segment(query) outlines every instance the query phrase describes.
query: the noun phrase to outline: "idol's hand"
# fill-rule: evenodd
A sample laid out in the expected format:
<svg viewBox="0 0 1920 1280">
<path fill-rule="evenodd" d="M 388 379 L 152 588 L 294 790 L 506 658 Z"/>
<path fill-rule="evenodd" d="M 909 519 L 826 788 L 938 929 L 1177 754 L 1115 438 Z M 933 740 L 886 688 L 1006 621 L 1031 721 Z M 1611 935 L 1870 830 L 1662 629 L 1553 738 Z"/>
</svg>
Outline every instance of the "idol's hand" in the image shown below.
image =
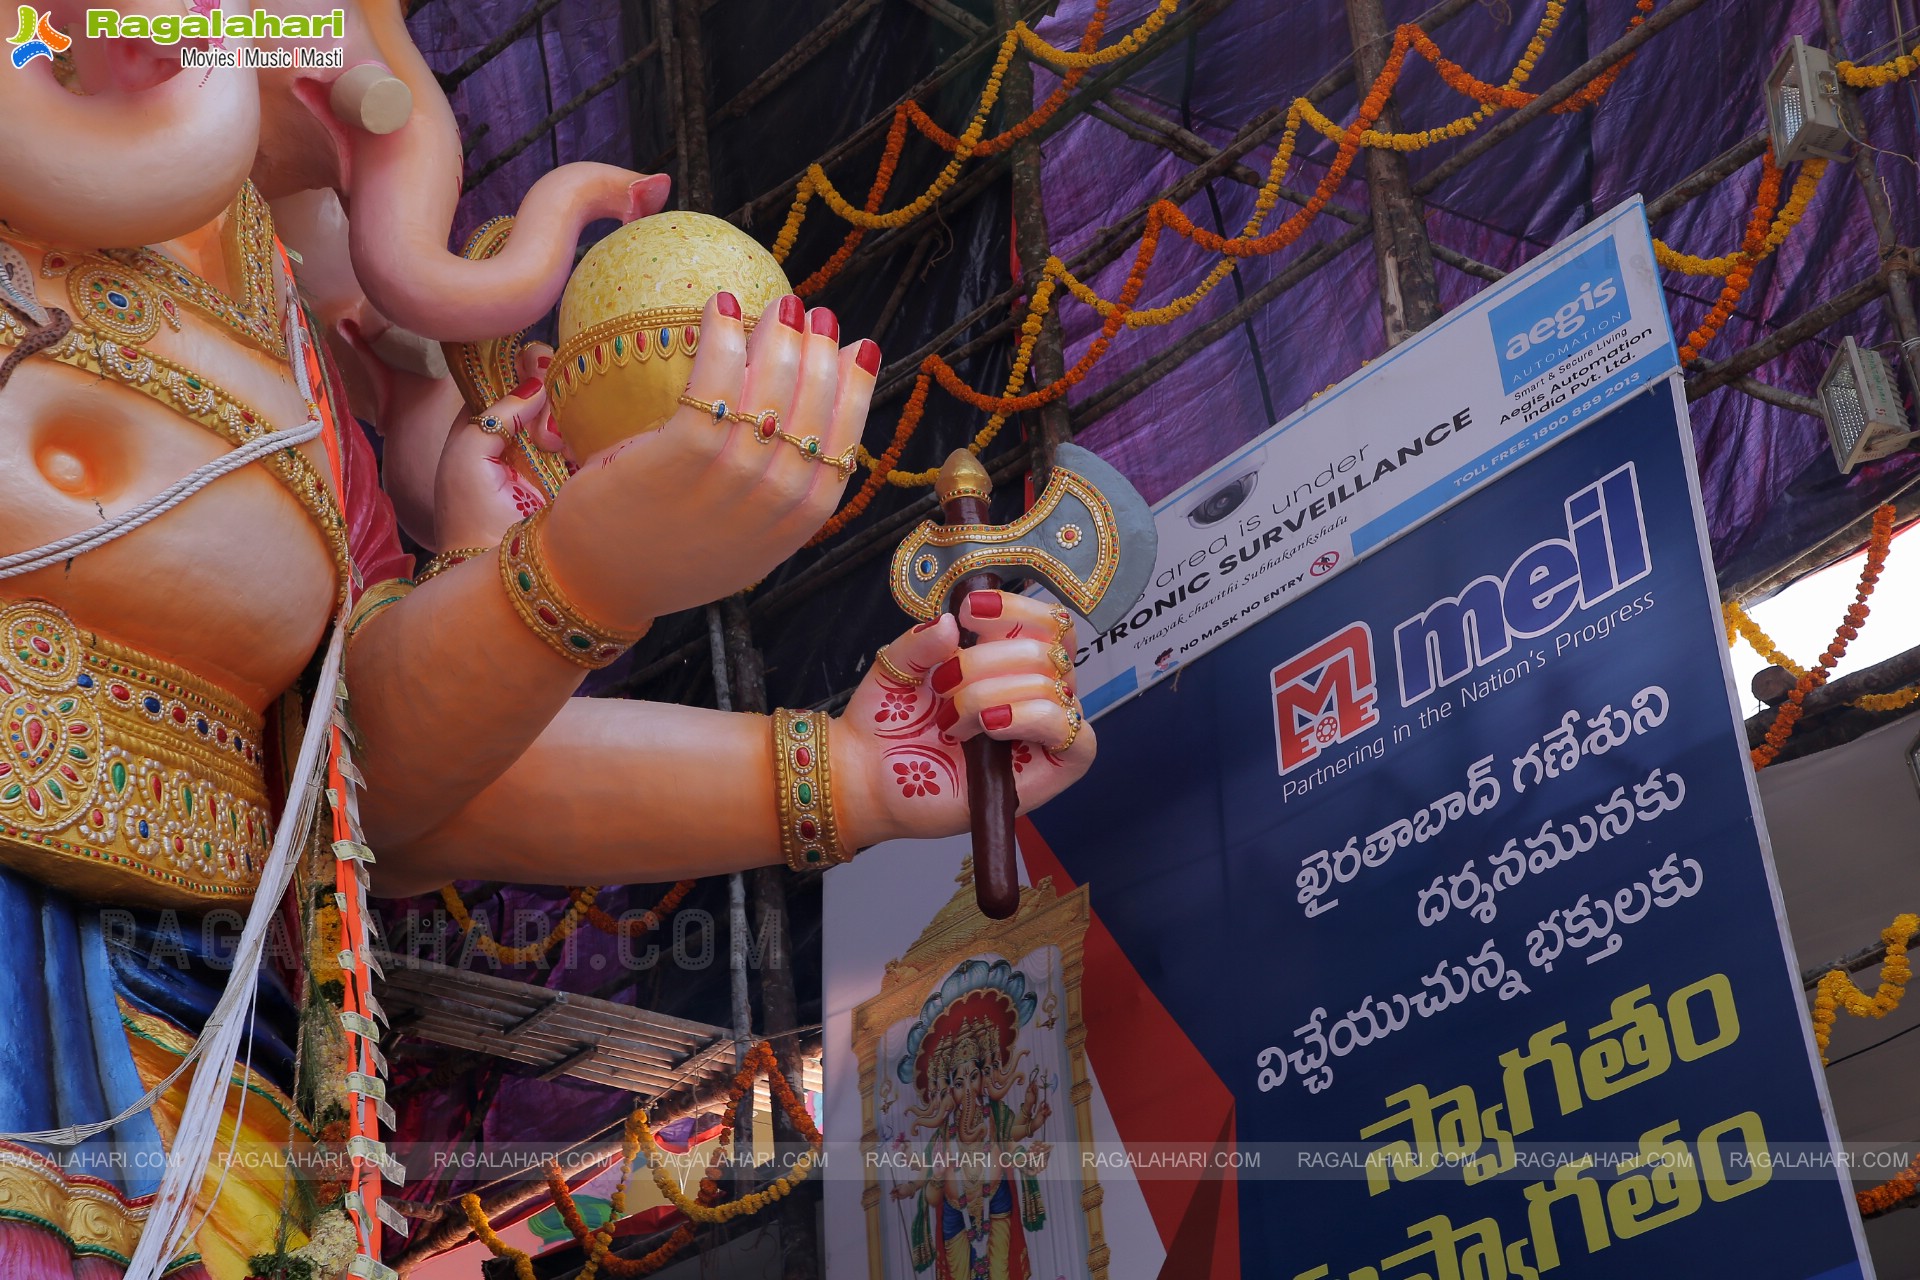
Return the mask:
<svg viewBox="0 0 1920 1280">
<path fill-rule="evenodd" d="M 722 292 L 708 302 L 686 399 L 664 428 L 627 439 L 584 460 L 555 503 L 543 533 L 543 552 L 561 589 L 584 615 L 611 629 L 636 630 L 662 614 L 710 602 L 756 582 L 796 551 L 829 517 L 848 482 L 879 365 L 879 349 L 868 340 L 840 348 L 837 320 L 829 310 L 807 311 L 798 296 L 787 295 L 768 307 L 749 339 L 733 295 Z"/>
<path fill-rule="evenodd" d="M 1084 775 L 1095 757 L 1095 732 L 1082 722 L 1075 733 L 1072 617 L 1063 610 L 1011 592 L 981 591 L 969 594 L 957 622 L 952 614 L 915 628 L 888 645 L 852 697 L 831 735 L 833 777 L 843 838 L 858 847 L 895 837 L 941 837 L 969 829 L 963 742 L 979 734 L 1012 742 L 1015 777 L 1021 812 L 1038 807 Z M 963 651 L 959 648 L 959 624 L 978 635 L 981 642 Z"/>
<path fill-rule="evenodd" d="M 496 546 L 508 527 L 545 505 L 545 496 L 538 486 L 515 470 L 513 433 L 524 428 L 536 434 L 536 444 L 558 443 L 551 427 L 547 391 L 542 380 L 554 353 L 550 347 L 530 343 L 520 351 L 515 367 L 522 383 L 478 416 L 455 425 L 444 446 L 436 478 L 434 529 L 442 551 Z"/>
</svg>

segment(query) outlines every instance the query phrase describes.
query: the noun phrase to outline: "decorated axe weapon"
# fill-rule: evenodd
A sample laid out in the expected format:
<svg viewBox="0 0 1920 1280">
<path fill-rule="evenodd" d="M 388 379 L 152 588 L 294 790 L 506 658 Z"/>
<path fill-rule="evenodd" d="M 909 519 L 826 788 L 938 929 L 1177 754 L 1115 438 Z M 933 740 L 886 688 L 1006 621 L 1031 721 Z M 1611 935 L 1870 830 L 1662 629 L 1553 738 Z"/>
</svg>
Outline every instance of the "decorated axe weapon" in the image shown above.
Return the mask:
<svg viewBox="0 0 1920 1280">
<path fill-rule="evenodd" d="M 971 591 L 998 589 L 1024 579 L 1036 579 L 1099 633 L 1119 622 L 1143 594 L 1154 568 L 1158 538 L 1150 509 L 1126 479 L 1087 449 L 1063 444 L 1056 448 L 1049 484 L 1036 503 L 1019 518 L 1001 527 L 989 523 L 990 478 L 973 454 L 963 449 L 950 455 L 935 482 L 943 519 L 921 523 L 898 547 L 891 565 L 891 585 L 896 600 L 905 611 L 922 622 L 955 612 Z M 1014 823 L 1017 805 L 1010 744 L 981 734 L 965 743 L 977 905 L 985 916 L 1002 920 L 1018 908 Z M 979 637 L 962 627 L 960 646 L 971 647 Z"/>
</svg>

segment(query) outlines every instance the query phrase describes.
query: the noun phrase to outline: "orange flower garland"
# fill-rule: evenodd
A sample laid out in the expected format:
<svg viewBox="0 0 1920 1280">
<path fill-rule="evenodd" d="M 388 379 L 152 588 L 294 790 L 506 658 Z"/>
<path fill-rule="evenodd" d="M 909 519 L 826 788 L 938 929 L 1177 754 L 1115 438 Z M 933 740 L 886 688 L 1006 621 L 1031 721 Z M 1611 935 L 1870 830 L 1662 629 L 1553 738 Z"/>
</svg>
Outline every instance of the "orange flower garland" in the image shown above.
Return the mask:
<svg viewBox="0 0 1920 1280">
<path fill-rule="evenodd" d="M 1856 1193 L 1856 1201 L 1863 1218 L 1890 1211 L 1913 1197 L 1920 1186 L 1920 1156 L 1916 1156 L 1903 1172 L 1885 1183 Z"/>
<path fill-rule="evenodd" d="M 670 916 L 698 883 L 694 880 L 684 880 L 674 884 L 656 905 L 639 918 L 622 921 L 615 918 L 596 905 L 589 904 L 586 913 L 587 922 L 608 935 L 623 936 L 630 945 L 660 926 L 665 917 Z"/>
<path fill-rule="evenodd" d="M 570 889 L 571 899 L 559 923 L 541 940 L 518 946 L 503 946 L 485 930 L 475 933 L 475 921 L 452 883 L 440 888 L 439 896 L 464 936 L 471 937 L 480 951 L 501 963 L 520 964 L 538 961 L 572 934 L 590 909 L 599 889 L 585 887 Z"/>
<path fill-rule="evenodd" d="M 992 396 L 973 390 L 938 352 L 924 359 L 913 394 L 897 426 L 893 444 L 852 499 L 817 532 L 807 545 L 818 545 L 861 515 L 893 471 L 894 461 L 919 424 L 925 405 L 926 379 L 930 373 L 950 395 L 995 415 L 994 431 L 1007 414 L 1040 407 L 1062 397 L 1104 357 L 1140 295 L 1164 229 L 1168 227 L 1215 253 L 1237 258 L 1272 253 L 1298 239 L 1339 188 L 1358 153 L 1360 135 L 1378 119 L 1403 68 L 1413 26 L 1399 27 L 1391 54 L 1342 140 L 1331 167 L 1304 207 L 1265 237 L 1228 239 L 1198 227 L 1171 201 L 1157 201 L 1151 208 L 1135 258 L 1114 308 L 1084 355 L 1057 382 L 1023 395 Z M 1032 341 L 1038 334 L 1052 290 L 1045 277 L 1034 286 L 1015 368 L 1023 370 L 1031 359 Z M 1285 149 L 1276 153 L 1276 172 L 1288 159 Z M 1278 173 L 1269 182 L 1277 198 Z M 976 438 L 973 448 L 977 452 L 987 441 Z"/>
<path fill-rule="evenodd" d="M 630 1173 L 633 1162 L 644 1149 L 662 1191 L 690 1219 L 658 1247 L 637 1259 L 614 1258 L 608 1251 L 615 1224 L 625 1216 L 626 1173 L 613 1194 L 611 1216 L 598 1232 L 589 1230 L 556 1163 L 548 1163 L 547 1182 L 555 1204 L 576 1241 L 590 1254 L 580 1280 L 592 1280 L 597 1271 L 622 1280 L 656 1271 L 693 1240 L 695 1222 L 721 1222 L 758 1212 L 787 1194 L 810 1170 L 823 1138 L 780 1069 L 769 1043 L 762 1041 L 752 1049 L 731 1083 L 720 1126 L 723 1131 L 732 1131 L 741 1099 L 748 1097 L 756 1080 L 764 1075 L 777 1102 L 813 1150 L 791 1174 L 737 1200 L 721 1204 L 722 1186 L 711 1174 L 703 1178 L 696 1196 L 687 1198 L 657 1162 L 658 1147 L 640 1107 L 629 1116 L 623 1141 L 623 1167 Z"/>
<path fill-rule="evenodd" d="M 1059 84 L 1027 117 L 992 137 L 983 139 L 972 149 L 975 156 L 993 155 L 1010 148 L 1039 129 L 1064 105 L 1090 68 L 1082 64 L 1066 70 Z M 942 129 L 915 101 L 908 100 L 901 108 L 922 135 L 948 152 L 957 151 L 961 140 Z M 1097 0 L 1079 45 L 1079 53 L 1086 54 L 1095 49 L 1105 30 L 1111 0 Z"/>
<path fill-rule="evenodd" d="M 1190 241 L 1229 259 L 1269 255 L 1293 244 L 1322 212 L 1342 183 L 1404 70 L 1408 51 L 1437 55 L 1439 50 L 1419 28 L 1407 23 L 1396 29 L 1392 50 L 1355 117 L 1342 134 L 1331 166 L 1304 206 L 1270 233 L 1254 235 L 1264 210 L 1241 237 L 1227 238 L 1195 225 L 1178 206 L 1163 200 L 1152 206 L 1121 295 L 1104 313 L 1104 324 L 1081 359 L 1054 384 L 1017 395 L 1050 295 L 1045 278 L 1035 285 L 1014 366 L 1021 373 L 1004 396 L 975 392 L 937 352 L 925 359 L 886 453 L 877 459 L 861 450 L 869 474 L 853 497 L 809 540 L 810 547 L 829 539 L 862 515 L 886 483 L 910 488 L 931 483 L 932 471 L 902 476 L 896 472 L 898 459 L 923 418 L 930 376 L 955 397 L 994 416 L 969 446 L 977 453 L 989 443 L 1010 414 L 1036 408 L 1061 398 L 1104 358 L 1121 328 L 1128 326 L 1164 230 L 1170 228 Z M 1277 150 L 1267 185 L 1260 192 L 1264 207 L 1270 210 L 1292 153 L 1290 138 L 1307 104 L 1297 99 L 1288 123 L 1289 138 Z M 1183 314 L 1227 272 L 1210 273 L 1198 291 L 1159 310 L 1158 324 Z M 781 241 L 789 245 L 797 227 L 791 217 Z M 1641 14 L 1651 11 L 1651 0 L 1639 0 Z M 1507 90 L 1484 85 L 1488 94 L 1505 94 Z M 1531 43 L 1523 64 L 1538 55 Z M 804 200 L 796 200 L 796 212 L 804 209 Z M 1450 62 L 1448 76 L 1459 69 Z"/>
<path fill-rule="evenodd" d="M 861 446 L 858 457 L 869 473 L 851 499 L 808 542 L 812 547 L 834 536 L 865 513 L 884 486 L 925 487 L 936 471 L 901 472 L 898 463 L 920 424 L 933 381 L 951 395 L 991 416 L 967 446 L 978 454 L 995 438 L 1009 416 L 1060 400 L 1109 354 L 1120 329 L 1165 325 L 1185 315 L 1244 258 L 1272 254 L 1296 242 L 1341 187 L 1361 146 L 1416 149 L 1444 137 L 1462 136 L 1494 110 L 1524 105 L 1537 97 L 1517 87 L 1531 72 L 1560 18 L 1560 0 L 1550 0 L 1544 18 L 1505 86 L 1490 85 L 1448 60 L 1425 32 L 1409 24 L 1396 29 L 1392 51 L 1353 121 L 1341 130 L 1304 99 L 1294 101 L 1253 217 L 1239 236 L 1231 238 L 1196 226 L 1178 206 L 1162 200 L 1151 207 L 1123 290 L 1111 303 L 1074 277 L 1058 259 L 1050 259 L 1031 289 L 1007 388 L 1000 396 L 973 390 L 937 352 L 923 359 L 886 451 L 877 458 Z M 1803 167 L 1786 207 L 1778 210 L 1782 175 L 1768 157 L 1750 224 L 1739 251 L 1720 259 L 1695 258 L 1656 242 L 1663 264 L 1727 277 L 1720 297 L 1682 350 L 1683 361 L 1693 360 L 1727 322 L 1750 283 L 1755 265 L 1775 250 L 1799 222 L 1826 166 L 1816 161 Z M 1380 134 L 1372 128 L 1403 72 L 1408 52 L 1420 53 L 1451 88 L 1481 103 L 1481 112 L 1421 134 Z M 1056 280 L 1102 315 L 1103 323 L 1080 360 L 1050 385 L 1027 389 L 1024 383 L 1045 315 L 1057 292 Z M 865 210 L 852 210 L 821 172 L 804 180 L 774 251 L 789 251 L 812 196 L 821 195 L 839 215 L 860 227 L 905 225 L 898 219 L 940 194 L 934 190 L 907 207 L 882 216 L 877 211 L 898 164 L 898 116 Z M 1193 290 L 1161 306 L 1142 310 L 1137 303 L 1163 231 L 1169 229 L 1223 259 Z M 1277 199 L 1302 121 L 1339 140 L 1337 156 L 1303 207 L 1280 225 L 1260 235 L 1261 226 Z M 923 133 L 960 158 L 1008 144 L 1043 124 L 1042 109 L 993 139 L 982 139 L 983 112 L 958 139 L 937 128 L 916 103 L 900 108 Z M 1600 101 L 1632 57 L 1630 53 L 1553 109 L 1559 113 L 1582 109 Z M 818 289 L 851 257 L 852 235 L 830 262 L 802 285 Z M 1093 59 L 1047 59 L 1074 70 L 1119 56 L 1117 44 Z M 991 106 L 1006 68 L 1001 57 L 982 96 L 983 111 Z M 1628 30 L 1640 26 L 1654 10 L 1654 0 L 1637 0 Z M 1127 37 L 1136 44 L 1151 35 L 1152 21 Z M 950 165 L 936 185 L 943 191 L 957 170 Z M 1082 50 L 1099 38 L 1091 25 Z"/>
<path fill-rule="evenodd" d="M 1762 745 L 1752 750 L 1751 756 L 1755 770 L 1766 767 L 1778 756 L 1802 715 L 1806 697 L 1824 684 L 1867 618 L 1869 611 L 1867 603 L 1880 577 L 1892 538 L 1895 509 L 1890 503 L 1875 510 L 1865 561 L 1855 598 L 1831 643 L 1816 666 L 1803 674 L 1778 711 Z"/>
<path fill-rule="evenodd" d="M 866 213 L 877 213 L 890 187 L 906 138 L 907 113 L 904 108 L 895 111 L 875 179 L 864 206 Z M 834 278 L 850 259 L 866 235 L 866 227 L 852 227 L 841 244 L 823 265 L 795 286 L 794 292 L 803 298 L 810 297 Z"/>
<path fill-rule="evenodd" d="M 646 1152 L 658 1189 L 694 1222 L 720 1223 L 757 1213 L 784 1197 L 815 1168 L 823 1138 L 786 1080 L 768 1042 L 761 1042 L 751 1051 L 736 1078 L 720 1123 L 723 1130 L 732 1130 L 740 1098 L 747 1096 L 756 1077 L 765 1075 L 775 1099 L 810 1146 L 790 1172 L 762 1188 L 728 1203 L 716 1203 L 721 1187 L 710 1174 L 702 1180 L 699 1197 L 689 1198 L 684 1194 L 660 1160 L 662 1153 L 647 1123 L 643 1108 L 637 1108 L 629 1117 L 627 1128 L 629 1141 L 637 1140 Z"/>
<path fill-rule="evenodd" d="M 1729 271 L 1718 299 L 1678 351 L 1681 366 L 1690 364 L 1726 323 L 1750 282 L 1753 270 L 1761 257 L 1780 194 L 1782 174 L 1769 147 L 1763 157 L 1760 183 L 1737 264 Z"/>
<path fill-rule="evenodd" d="M 474 934 L 475 921 L 452 883 L 440 888 L 439 896 L 464 935 L 472 934 L 479 950 L 502 963 L 517 964 L 537 961 L 573 934 L 583 920 L 609 935 L 624 936 L 629 945 L 659 926 L 663 918 L 675 911 L 697 882 L 688 880 L 676 883 L 655 907 L 636 920 L 620 921 L 595 904 L 598 888 L 578 887 L 569 889 L 570 901 L 559 923 L 542 939 L 515 947 L 504 946 L 484 931 Z"/>
</svg>

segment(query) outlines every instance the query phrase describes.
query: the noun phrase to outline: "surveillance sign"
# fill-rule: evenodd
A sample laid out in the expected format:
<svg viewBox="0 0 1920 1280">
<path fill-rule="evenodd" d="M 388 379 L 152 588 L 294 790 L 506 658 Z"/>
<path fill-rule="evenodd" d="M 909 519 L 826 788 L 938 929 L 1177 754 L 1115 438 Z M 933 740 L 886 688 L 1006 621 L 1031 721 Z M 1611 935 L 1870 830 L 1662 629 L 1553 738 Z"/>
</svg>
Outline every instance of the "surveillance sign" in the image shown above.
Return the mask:
<svg viewBox="0 0 1920 1280">
<path fill-rule="evenodd" d="M 1076 661 L 1085 708 L 1095 715 L 1168 675 L 1331 577 L 1678 366 L 1642 200 L 1636 196 L 1315 400 L 1156 506 L 1159 552 L 1152 583 L 1130 617 L 1102 634 L 1082 634 Z"/>
</svg>

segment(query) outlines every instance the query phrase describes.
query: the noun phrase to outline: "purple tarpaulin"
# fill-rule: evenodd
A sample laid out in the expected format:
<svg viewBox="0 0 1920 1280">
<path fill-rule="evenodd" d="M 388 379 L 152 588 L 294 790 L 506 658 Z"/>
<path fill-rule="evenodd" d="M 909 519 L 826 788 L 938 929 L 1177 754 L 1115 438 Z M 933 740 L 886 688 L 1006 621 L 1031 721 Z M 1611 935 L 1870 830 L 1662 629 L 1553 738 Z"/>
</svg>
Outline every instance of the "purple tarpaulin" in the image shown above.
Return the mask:
<svg viewBox="0 0 1920 1280">
<path fill-rule="evenodd" d="M 1762 80 L 1793 33 L 1824 47 L 1818 4 L 1721 0 L 1698 9 L 1644 45 L 1597 108 L 1536 123 L 1488 153 L 1427 197 L 1429 231 L 1435 243 L 1508 270 L 1637 191 L 1651 197 L 1766 124 Z M 1080 437 L 1157 498 L 1384 349 L 1372 248 L 1362 241 L 1148 390 L 1087 427 Z M 1743 579 L 1782 561 L 1864 510 L 1920 466 L 1910 454 L 1839 478 L 1820 421 L 1723 388 L 1692 405 L 1714 552 L 1724 580 Z M 1191 52 L 1168 52 L 1128 85 L 1139 101 L 1218 146 L 1261 110 L 1286 103 L 1340 61 L 1352 44 L 1341 3 L 1233 6 L 1200 33 Z M 1733 318 L 1702 354 L 1710 361 L 1730 354 L 1878 269 L 1879 246 L 1863 195 L 1847 164 L 1832 165 L 1800 228 L 1758 272 Z M 1083 116 L 1046 148 L 1043 186 L 1055 252 L 1068 258 L 1116 214 L 1169 185 L 1189 164 Z M 1474 6 L 1435 35 L 1446 56 L 1491 83 L 1503 81 L 1531 38 L 1541 10 L 1533 5 Z M 1916 91 L 1903 85 L 1861 99 L 1879 158 L 1897 235 L 1908 240 L 1916 223 Z M 1760 177 L 1758 160 L 1654 229 L 1681 249 L 1709 256 L 1738 249 Z M 1630 0 L 1571 2 L 1529 83 L 1543 89 L 1623 35 L 1636 11 Z M 1884 311 L 1877 301 L 1756 373 L 1762 379 L 1810 396 L 1838 338 L 1848 333 L 1898 359 Z M 1072 398 L 1078 405 L 1238 301 L 1226 283 L 1178 325 L 1128 334 Z M 1410 57 L 1396 96 L 1404 129 L 1431 128 L 1473 111 L 1422 59 Z M 1144 305 L 1187 292 L 1212 264 L 1212 257 L 1170 236 L 1155 260 Z M 1225 179 L 1188 201 L 1183 209 L 1199 225 L 1238 233 L 1253 204 L 1250 187 Z M 1894 5 L 1843 5 L 1848 48 L 1892 56 Z M 1666 281 L 1676 333 L 1683 339 L 1717 297 L 1720 280 L 1673 276 Z M 1239 269 L 1249 293 L 1347 225 L 1323 214 L 1297 245 Z M 1322 177 L 1335 145 L 1306 131 L 1289 186 L 1306 192 Z M 1071 44 L 1093 10 L 1092 0 L 1068 0 L 1043 30 L 1057 43 Z M 1062 308 L 1072 359 L 1098 331 L 1099 317 L 1073 302 Z M 1438 268 L 1443 307 L 1452 307 L 1485 284 L 1444 263 Z M 1357 164 L 1334 199 L 1346 209 L 1366 210 L 1364 165 Z M 1415 181 L 1465 143 L 1443 142 L 1411 159 Z M 1094 278 L 1102 295 L 1116 296 L 1132 260 L 1130 253 Z M 1352 118 L 1357 94 L 1350 87 L 1322 106 L 1337 122 Z M 1108 25 L 1121 31 L 1153 7 L 1133 0 Z M 1390 20 L 1413 20 L 1424 5 L 1388 2 Z M 1272 146 L 1253 151 L 1245 162 L 1264 176 Z M 1284 201 L 1266 227 L 1296 211 Z"/>
</svg>

